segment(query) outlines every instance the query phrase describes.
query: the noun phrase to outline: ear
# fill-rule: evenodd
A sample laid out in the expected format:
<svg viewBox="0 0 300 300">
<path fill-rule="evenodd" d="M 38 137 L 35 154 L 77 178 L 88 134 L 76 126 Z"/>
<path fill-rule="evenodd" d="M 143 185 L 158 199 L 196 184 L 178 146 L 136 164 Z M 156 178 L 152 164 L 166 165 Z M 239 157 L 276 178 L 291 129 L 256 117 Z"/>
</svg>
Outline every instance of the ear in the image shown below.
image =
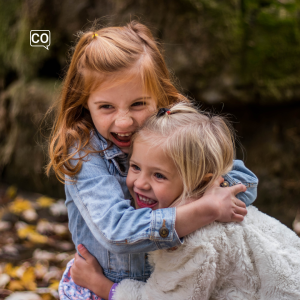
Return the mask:
<svg viewBox="0 0 300 300">
<path fill-rule="evenodd" d="M 210 181 L 213 176 L 213 173 L 208 173 L 203 177 L 203 181 L 208 182 Z"/>
</svg>

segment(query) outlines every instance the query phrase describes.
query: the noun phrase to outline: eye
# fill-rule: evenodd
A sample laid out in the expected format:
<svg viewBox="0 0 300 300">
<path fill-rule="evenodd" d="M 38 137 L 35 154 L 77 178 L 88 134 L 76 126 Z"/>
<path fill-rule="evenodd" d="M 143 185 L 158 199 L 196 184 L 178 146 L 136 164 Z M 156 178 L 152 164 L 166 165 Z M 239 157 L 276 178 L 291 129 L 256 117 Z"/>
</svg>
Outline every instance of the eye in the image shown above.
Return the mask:
<svg viewBox="0 0 300 300">
<path fill-rule="evenodd" d="M 142 106 L 146 105 L 146 102 L 142 101 L 139 101 L 134 103 L 133 102 L 132 106 Z"/>
<path fill-rule="evenodd" d="M 130 167 L 135 171 L 140 171 L 140 169 L 137 165 L 133 164 L 131 164 Z"/>
<path fill-rule="evenodd" d="M 165 176 L 160 173 L 155 173 L 154 176 L 158 179 L 167 179 Z"/>
<path fill-rule="evenodd" d="M 107 105 L 109 104 L 105 105 L 102 105 L 98 108 L 103 109 L 101 108 L 106 109 L 110 109 L 114 107 L 111 105 Z"/>
</svg>

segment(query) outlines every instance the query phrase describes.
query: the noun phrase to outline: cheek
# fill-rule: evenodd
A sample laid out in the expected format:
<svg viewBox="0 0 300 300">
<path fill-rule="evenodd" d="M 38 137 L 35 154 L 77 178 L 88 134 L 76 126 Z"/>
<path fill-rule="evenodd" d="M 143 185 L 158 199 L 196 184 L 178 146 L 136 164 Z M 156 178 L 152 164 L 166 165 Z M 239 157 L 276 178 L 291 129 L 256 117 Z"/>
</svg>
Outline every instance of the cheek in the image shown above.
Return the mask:
<svg viewBox="0 0 300 300">
<path fill-rule="evenodd" d="M 133 189 L 134 177 L 131 171 L 129 170 L 126 180 L 126 184 L 129 190 L 132 190 Z"/>
<path fill-rule="evenodd" d="M 139 125 L 140 126 L 142 126 L 147 119 L 154 113 L 156 109 L 149 109 L 145 110 L 136 115 L 135 118 Z"/>
<path fill-rule="evenodd" d="M 159 201 L 159 207 L 162 208 L 166 208 L 170 206 L 175 199 L 174 196 L 174 190 L 173 188 L 169 189 L 168 187 L 164 187 L 160 186 L 160 187 L 156 189 L 156 196 Z"/>
</svg>

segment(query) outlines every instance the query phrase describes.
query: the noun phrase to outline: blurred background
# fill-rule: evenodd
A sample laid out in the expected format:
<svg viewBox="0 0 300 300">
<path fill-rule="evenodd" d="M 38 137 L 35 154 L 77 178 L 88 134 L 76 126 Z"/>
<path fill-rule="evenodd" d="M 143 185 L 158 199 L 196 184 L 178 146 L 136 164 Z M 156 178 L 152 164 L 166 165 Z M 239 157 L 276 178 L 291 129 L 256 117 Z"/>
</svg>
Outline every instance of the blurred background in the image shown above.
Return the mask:
<svg viewBox="0 0 300 300">
<path fill-rule="evenodd" d="M 43 173 L 47 159 L 47 136 L 51 127 L 51 119 L 44 120 L 45 113 L 59 94 L 62 79 L 68 67 L 69 51 L 74 44 L 77 32 L 88 29 L 96 18 L 103 25 L 123 25 L 132 19 L 137 19 L 148 26 L 163 45 L 165 59 L 182 92 L 202 104 L 202 108 L 229 115 L 243 148 L 239 147 L 237 156 L 259 177 L 258 197 L 255 204 L 259 209 L 276 218 L 300 234 L 300 19 L 300 0 L 229 0 L 223 1 L 205 0 L 37 0 L 0 0 L 0 201 L 2 220 L 0 224 L 0 267 L 0 286 L 3 298 L 12 291 L 31 290 L 53 287 L 38 294 L 44 299 L 50 299 L 57 296 L 54 291 L 59 278 L 59 271 L 74 252 L 71 244 L 58 247 L 59 243 L 71 242 L 65 231 L 38 224 L 42 221 L 57 225 L 62 224 L 67 228 L 67 218 L 62 205 L 54 214 L 52 206 L 61 203 L 57 199 L 64 199 L 63 187 L 53 175 L 48 179 Z M 51 43 L 48 49 L 30 46 L 30 30 L 51 30 Z M 49 252 L 55 255 L 65 251 L 65 257 L 53 257 L 48 259 L 33 255 L 36 250 Z M 44 274 L 37 277 L 37 262 L 44 266 Z M 25 217 L 27 209 L 37 212 L 35 217 Z M 52 266 L 58 273 L 44 279 Z M 25 285 L 29 278 L 36 286 Z M 3 274 L 9 275 L 2 283 Z M 31 277 L 27 274 L 32 266 Z"/>
</svg>

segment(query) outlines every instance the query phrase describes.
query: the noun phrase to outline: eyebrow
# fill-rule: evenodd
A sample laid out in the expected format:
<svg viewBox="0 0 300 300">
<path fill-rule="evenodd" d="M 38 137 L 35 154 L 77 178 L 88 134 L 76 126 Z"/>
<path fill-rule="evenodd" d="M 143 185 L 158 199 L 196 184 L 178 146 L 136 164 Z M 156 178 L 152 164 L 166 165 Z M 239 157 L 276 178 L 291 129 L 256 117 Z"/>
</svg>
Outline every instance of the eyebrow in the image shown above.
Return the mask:
<svg viewBox="0 0 300 300">
<path fill-rule="evenodd" d="M 131 101 L 134 102 L 140 100 L 151 99 L 151 97 L 141 97 L 137 98 Z M 109 101 L 105 100 L 97 100 L 93 103 L 95 104 L 102 103 L 109 103 Z"/>
<path fill-rule="evenodd" d="M 166 173 L 169 175 L 172 175 L 172 173 L 165 170 L 161 169 L 157 167 L 151 167 L 151 169 L 154 169 L 156 171 Z M 137 163 L 131 159 L 130 159 L 129 163 L 132 164 L 130 163 L 137 165 L 139 164 Z"/>
</svg>

